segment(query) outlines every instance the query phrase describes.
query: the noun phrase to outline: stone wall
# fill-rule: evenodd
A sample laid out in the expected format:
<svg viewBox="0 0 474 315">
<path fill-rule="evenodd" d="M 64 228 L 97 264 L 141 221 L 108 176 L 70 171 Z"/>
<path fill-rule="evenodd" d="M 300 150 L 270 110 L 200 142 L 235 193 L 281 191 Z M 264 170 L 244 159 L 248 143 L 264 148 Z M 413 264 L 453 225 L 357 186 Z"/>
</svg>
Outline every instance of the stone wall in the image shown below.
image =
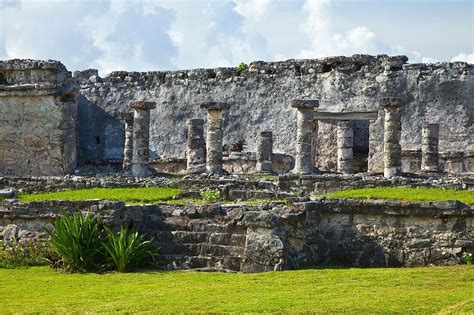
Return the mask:
<svg viewBox="0 0 474 315">
<path fill-rule="evenodd" d="M 106 225 L 113 228 L 125 225 L 133 227 L 152 236 L 160 247 L 159 266 L 169 269 L 194 269 L 253 272 L 299 268 L 310 264 L 340 264 L 348 266 L 368 267 L 446 265 L 459 263 L 462 252 L 474 250 L 474 210 L 468 206 L 454 201 L 427 203 L 415 203 L 376 201 L 368 202 L 352 200 L 325 199 L 288 206 L 274 203 L 261 206 L 231 205 L 187 206 L 152 205 L 126 206 L 122 203 L 95 200 L 87 201 L 50 201 L 21 204 L 16 202 L 5 201 L 0 204 L 0 239 L 7 242 L 34 234 L 44 235 L 44 227 L 51 227 L 50 222 L 59 215 L 59 211 L 93 211 L 99 214 Z"/>
<path fill-rule="evenodd" d="M 224 114 L 225 122 L 224 143 L 231 143 L 240 138 L 247 139 L 249 151 L 254 151 L 257 133 L 266 130 L 273 131 L 275 152 L 294 155 L 296 132 L 295 111 L 289 106 L 292 98 L 315 98 L 320 100 L 320 109 L 326 111 L 379 111 L 379 118 L 373 123 L 360 122 L 355 125 L 355 151 L 368 155 L 368 171 L 382 172 L 383 111 L 378 109 L 377 98 L 384 96 L 399 96 L 403 99 L 402 116 L 402 135 L 401 142 L 403 150 L 419 150 L 421 146 L 421 128 L 424 121 L 440 123 L 440 152 L 448 151 L 468 153 L 474 151 L 474 105 L 471 97 L 474 93 L 474 66 L 463 62 L 427 64 L 408 64 L 405 56 L 377 56 L 355 55 L 351 57 L 334 57 L 310 60 L 291 60 L 280 62 L 251 62 L 249 69 L 239 74 L 232 68 L 200 69 L 169 72 L 114 72 L 101 79 L 93 69 L 74 74 L 81 80 L 79 103 L 79 153 L 82 162 L 96 162 L 121 159 L 123 150 L 123 127 L 117 113 L 127 109 L 129 101 L 143 98 L 157 102 L 157 108 L 152 110 L 151 149 L 155 155 L 164 158 L 184 157 L 186 145 L 186 129 L 185 122 L 187 118 L 205 118 L 196 103 L 210 98 L 231 102 L 230 110 Z M 335 170 L 334 158 L 336 154 L 335 129 L 334 124 L 321 122 L 319 130 L 318 153 L 317 165 L 323 169 Z M 370 129 L 370 145 L 367 135 Z"/>
<path fill-rule="evenodd" d="M 0 175 L 15 176 L 61 175 L 70 173 L 75 169 L 77 160 L 76 133 L 76 118 L 77 106 L 75 100 L 76 89 L 70 74 L 61 63 L 53 61 L 14 60 L 0 61 L 0 74 L 3 79 L 0 85 Z"/>
</svg>

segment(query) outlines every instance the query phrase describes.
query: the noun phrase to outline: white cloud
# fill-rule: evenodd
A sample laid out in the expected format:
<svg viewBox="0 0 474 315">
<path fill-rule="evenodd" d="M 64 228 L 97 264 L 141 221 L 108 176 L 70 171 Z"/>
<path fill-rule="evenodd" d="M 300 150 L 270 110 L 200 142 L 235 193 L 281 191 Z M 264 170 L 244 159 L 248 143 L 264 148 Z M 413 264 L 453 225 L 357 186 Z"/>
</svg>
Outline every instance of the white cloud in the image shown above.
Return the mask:
<svg viewBox="0 0 474 315">
<path fill-rule="evenodd" d="M 267 9 L 271 1 L 269 0 L 234 0 L 235 5 L 234 10 L 239 14 L 244 17 L 251 18 L 257 18 L 263 15 Z"/>
<path fill-rule="evenodd" d="M 27 0 L 1 8 L 0 15 L 2 29 L 0 41 L 0 53 L 6 58 L 58 59 L 71 69 L 98 68 L 102 75 L 114 70 L 124 69 L 141 71 L 162 68 L 170 69 L 174 67 L 171 60 L 177 51 L 168 33 L 174 17 L 173 12 L 157 6 L 146 10 L 145 5 L 150 7 L 147 1 L 130 1 L 118 0 L 86 2 L 77 0 L 48 2 Z"/>
<path fill-rule="evenodd" d="M 306 15 L 306 20 L 302 27 L 310 43 L 310 47 L 305 49 L 301 50 L 298 56 L 302 58 L 312 58 L 336 55 L 369 54 L 389 54 L 394 55 L 399 54 L 403 54 L 408 56 L 411 62 L 419 62 L 424 58 L 427 60 L 433 60 L 433 58 L 421 56 L 419 52 L 411 50 L 399 45 L 393 45 L 385 41 L 378 39 L 377 34 L 365 26 L 361 25 L 348 30 L 342 34 L 333 32 L 333 25 L 330 16 L 331 0 L 306 0 L 303 9 Z"/>
<path fill-rule="evenodd" d="M 332 0 L 301 0 L 283 1 L 261 0 L 199 0 L 187 1 L 165 0 L 104 0 L 100 1 L 66 0 L 47 1 L 27 0 L 0 0 L 0 58 L 28 58 L 61 60 L 71 70 L 93 67 L 98 68 L 102 75 L 114 70 L 127 70 L 134 71 L 223 66 L 237 66 L 241 61 L 250 62 L 254 60 L 277 60 L 295 58 L 311 58 L 335 55 L 351 55 L 356 53 L 377 54 L 406 54 L 412 62 L 437 62 L 435 58 L 423 55 L 415 50 L 399 45 L 388 38 L 381 39 L 370 17 L 354 20 L 350 23 L 341 23 L 340 3 Z M 463 60 L 472 62 L 473 54 L 460 54 L 451 60 Z M 417 36 L 415 31 L 407 36 Z M 457 51 L 466 51 L 463 47 Z"/>
<path fill-rule="evenodd" d="M 472 54 L 460 53 L 460 54 L 452 58 L 451 61 L 463 61 L 472 64 L 474 64 L 474 54 Z"/>
</svg>

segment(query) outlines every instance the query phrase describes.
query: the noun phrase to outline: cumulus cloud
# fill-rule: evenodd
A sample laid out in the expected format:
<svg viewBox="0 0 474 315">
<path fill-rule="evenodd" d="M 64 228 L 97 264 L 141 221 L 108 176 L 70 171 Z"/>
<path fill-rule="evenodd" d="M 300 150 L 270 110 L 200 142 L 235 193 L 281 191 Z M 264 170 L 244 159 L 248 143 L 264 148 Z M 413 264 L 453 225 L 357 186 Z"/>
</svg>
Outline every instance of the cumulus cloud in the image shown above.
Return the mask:
<svg viewBox="0 0 474 315">
<path fill-rule="evenodd" d="M 337 55 L 368 54 L 403 54 L 408 56 L 412 62 L 417 62 L 425 58 L 433 59 L 428 57 L 424 57 L 417 51 L 411 50 L 399 45 L 393 45 L 377 37 L 376 33 L 364 25 L 358 26 L 348 30 L 343 33 L 338 33 L 334 31 L 330 12 L 332 0 L 306 0 L 303 6 L 303 10 L 306 15 L 306 19 L 302 27 L 310 43 L 310 47 L 300 51 L 299 57 L 304 58 L 310 58 Z"/>
<path fill-rule="evenodd" d="M 271 0 L 234 0 L 234 5 L 235 3 L 234 9 L 239 15 L 249 18 L 257 18 L 263 15 L 267 9 L 271 2 Z"/>
<path fill-rule="evenodd" d="M 173 12 L 157 6 L 149 7 L 149 3 L 144 1 L 78 1 L 41 2 L 31 1 L 15 2 L 1 8 L 2 29 L 0 43 L 0 54 L 3 46 L 3 58 L 59 59 L 72 69 L 97 68 L 104 74 L 113 70 L 150 70 L 160 68 L 172 69 L 171 60 L 177 49 L 169 34 L 169 29 L 174 17 Z"/>
<path fill-rule="evenodd" d="M 466 62 L 472 64 L 474 64 L 474 54 L 471 54 L 461 53 L 451 59 L 451 61 L 461 61 Z"/>
<path fill-rule="evenodd" d="M 381 39 L 374 26 L 360 17 L 343 27 L 334 0 L 298 0 L 286 1 L 264 0 L 199 0 L 187 1 L 165 0 L 104 0 L 100 1 L 66 0 L 47 1 L 27 0 L 0 0 L 0 58 L 28 58 L 61 60 L 70 69 L 98 68 L 102 75 L 114 70 L 155 70 L 204 67 L 235 66 L 242 62 L 250 62 L 254 60 L 277 60 L 295 58 L 311 58 L 335 55 L 351 55 L 355 53 L 380 54 L 406 54 L 412 62 L 433 62 L 437 60 L 401 45 L 389 38 Z M 452 59 L 472 62 L 473 54 L 460 54 Z M 466 51 L 464 47 L 458 51 Z"/>
</svg>

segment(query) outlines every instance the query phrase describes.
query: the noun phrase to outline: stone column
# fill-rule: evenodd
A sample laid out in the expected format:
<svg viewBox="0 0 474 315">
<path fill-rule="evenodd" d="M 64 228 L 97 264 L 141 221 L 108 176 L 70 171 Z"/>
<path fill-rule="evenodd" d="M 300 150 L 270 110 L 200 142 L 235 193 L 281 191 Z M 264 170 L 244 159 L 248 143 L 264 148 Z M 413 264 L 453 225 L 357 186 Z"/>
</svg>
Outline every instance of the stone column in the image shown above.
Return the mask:
<svg viewBox="0 0 474 315">
<path fill-rule="evenodd" d="M 260 133 L 257 139 L 257 143 L 256 158 L 257 159 L 256 166 L 256 173 L 265 173 L 272 174 L 273 172 L 272 164 L 273 146 L 273 137 L 271 131 L 265 131 Z"/>
<path fill-rule="evenodd" d="M 205 172 L 206 168 L 206 145 L 204 137 L 204 119 L 188 119 L 187 122 L 188 131 L 187 150 L 187 174 L 200 174 Z"/>
<path fill-rule="evenodd" d="M 148 164 L 149 164 L 149 140 L 150 118 L 150 109 L 155 108 L 156 104 L 155 102 L 135 101 L 130 103 L 130 107 L 134 109 L 133 140 L 133 148 L 132 171 L 132 175 L 139 177 L 147 176 L 151 174 Z"/>
<path fill-rule="evenodd" d="M 291 105 L 293 108 L 297 108 L 297 129 L 296 150 L 295 167 L 293 172 L 297 174 L 312 174 L 314 171 L 314 165 L 312 145 L 314 140 L 313 137 L 313 116 L 314 108 L 319 106 L 319 100 L 301 100 L 297 99 L 291 101 Z"/>
<path fill-rule="evenodd" d="M 400 111 L 401 103 L 399 98 L 391 97 L 387 98 L 380 98 L 379 103 L 380 107 L 384 108 L 385 117 L 384 120 L 384 177 L 390 178 L 401 174 L 401 147 L 400 143 L 401 133 L 401 116 Z"/>
<path fill-rule="evenodd" d="M 123 171 L 129 171 L 132 164 L 133 156 L 133 113 L 127 112 L 123 112 L 120 114 L 122 119 L 125 123 L 125 135 L 124 152 L 123 167 Z"/>
<path fill-rule="evenodd" d="M 353 173 L 353 140 L 354 134 L 352 121 L 348 120 L 344 120 L 337 123 L 337 149 L 338 157 L 337 166 L 338 172 L 342 173 L 347 174 Z"/>
<path fill-rule="evenodd" d="M 216 101 L 209 101 L 200 104 L 201 109 L 207 109 L 207 125 L 206 148 L 206 173 L 217 175 L 222 173 L 222 157 L 223 135 L 223 110 L 227 108 L 229 104 Z"/>
<path fill-rule="evenodd" d="M 424 124 L 422 128 L 422 157 L 421 170 L 428 172 L 439 172 L 439 153 L 438 149 L 439 139 L 439 124 Z"/>
</svg>

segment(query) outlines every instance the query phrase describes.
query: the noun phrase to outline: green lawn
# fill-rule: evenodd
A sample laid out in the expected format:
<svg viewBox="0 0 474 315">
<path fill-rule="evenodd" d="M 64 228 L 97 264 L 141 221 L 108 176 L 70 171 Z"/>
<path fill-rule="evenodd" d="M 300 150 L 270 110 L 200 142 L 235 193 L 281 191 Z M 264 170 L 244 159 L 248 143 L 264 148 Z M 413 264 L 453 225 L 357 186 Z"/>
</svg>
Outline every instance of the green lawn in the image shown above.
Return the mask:
<svg viewBox="0 0 474 315">
<path fill-rule="evenodd" d="M 144 203 L 158 203 L 163 201 L 172 199 L 175 196 L 182 194 L 182 190 L 176 188 L 160 187 L 145 187 L 141 188 L 97 188 L 74 190 L 70 190 L 57 192 L 34 194 L 26 194 L 18 196 L 20 201 L 25 202 L 48 200 L 76 200 L 99 199 L 122 201 L 129 204 Z"/>
<path fill-rule="evenodd" d="M 357 189 L 347 190 L 321 195 L 323 196 L 339 198 L 371 199 L 385 199 L 411 201 L 429 201 L 452 200 L 458 200 L 467 204 L 474 204 L 474 191 L 460 190 L 447 190 L 431 188 L 368 188 L 364 189 Z"/>
<path fill-rule="evenodd" d="M 474 313 L 474 266 L 452 266 L 396 269 L 314 269 L 254 274 L 234 274 L 191 272 L 150 272 L 123 274 L 66 274 L 55 272 L 45 267 L 12 270 L 0 269 L 0 304 L 2 313 L 14 312 L 27 313 L 56 313 L 73 312 L 77 313 L 114 312 L 230 312 L 300 312 L 403 313 L 426 314 L 438 312 Z"/>
</svg>

